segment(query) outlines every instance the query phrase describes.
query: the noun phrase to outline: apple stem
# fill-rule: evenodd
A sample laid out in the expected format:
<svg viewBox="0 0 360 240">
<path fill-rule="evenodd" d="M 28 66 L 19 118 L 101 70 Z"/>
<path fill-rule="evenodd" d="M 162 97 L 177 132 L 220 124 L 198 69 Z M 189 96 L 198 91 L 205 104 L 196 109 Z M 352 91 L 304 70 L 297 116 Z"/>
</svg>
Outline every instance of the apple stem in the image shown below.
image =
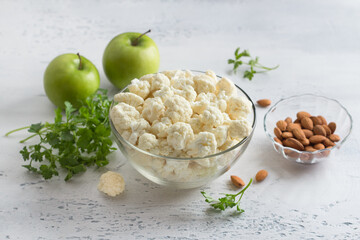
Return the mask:
<svg viewBox="0 0 360 240">
<path fill-rule="evenodd" d="M 146 35 L 146 34 L 151 32 L 151 29 L 149 29 L 149 30 L 144 33 L 143 33 L 138 37 L 134 40 L 132 42 L 132 46 L 137 46 L 139 40 L 142 36 Z"/>
<path fill-rule="evenodd" d="M 83 68 L 83 66 L 80 54 L 78 52 L 77 55 L 79 59 L 79 65 L 78 70 L 82 70 Z"/>
</svg>

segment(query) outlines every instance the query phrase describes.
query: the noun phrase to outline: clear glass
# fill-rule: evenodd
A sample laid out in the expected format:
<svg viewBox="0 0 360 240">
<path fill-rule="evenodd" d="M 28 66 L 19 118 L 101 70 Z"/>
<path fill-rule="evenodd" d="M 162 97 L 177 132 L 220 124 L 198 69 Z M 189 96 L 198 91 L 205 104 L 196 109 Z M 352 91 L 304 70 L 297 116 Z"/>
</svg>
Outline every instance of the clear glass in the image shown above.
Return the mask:
<svg viewBox="0 0 360 240">
<path fill-rule="evenodd" d="M 275 150 L 285 158 L 298 163 L 307 164 L 313 164 L 328 158 L 331 153 L 341 148 L 351 132 L 352 128 L 352 118 L 348 111 L 336 100 L 321 96 L 310 94 L 304 94 L 290 97 L 281 100 L 271 107 L 264 117 L 264 129 L 266 134 L 272 143 Z M 328 122 L 335 122 L 337 126 L 335 134 L 339 135 L 341 139 L 334 147 L 313 152 L 301 151 L 291 148 L 282 146 L 282 145 L 274 141 L 275 136 L 273 132 L 277 121 L 283 120 L 288 117 L 296 118 L 296 113 L 300 111 L 305 111 L 316 116 L 323 115 Z"/>
<path fill-rule="evenodd" d="M 148 179 L 158 184 L 180 189 L 195 188 L 203 185 L 213 180 L 229 170 L 245 151 L 253 135 L 256 124 L 256 110 L 253 102 L 247 94 L 240 87 L 236 86 L 238 96 L 244 96 L 252 103 L 252 110 L 247 119 L 252 123 L 252 130 L 249 136 L 245 138 L 227 150 L 209 156 L 196 158 L 180 158 L 157 155 L 145 151 L 135 146 L 123 138 L 116 130 L 110 117 L 110 123 L 113 135 L 115 136 L 115 140 L 120 150 L 127 159 L 138 172 Z M 125 92 L 129 89 L 125 87 L 121 92 Z M 199 71 L 191 71 L 194 73 L 204 73 Z M 115 104 L 113 103 L 111 109 Z"/>
</svg>

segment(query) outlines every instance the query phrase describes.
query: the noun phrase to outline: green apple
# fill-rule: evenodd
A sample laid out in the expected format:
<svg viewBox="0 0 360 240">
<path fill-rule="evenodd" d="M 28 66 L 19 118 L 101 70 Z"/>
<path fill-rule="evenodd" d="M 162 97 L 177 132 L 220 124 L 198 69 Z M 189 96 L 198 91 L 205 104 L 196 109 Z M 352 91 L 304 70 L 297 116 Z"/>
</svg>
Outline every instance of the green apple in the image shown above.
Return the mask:
<svg viewBox="0 0 360 240">
<path fill-rule="evenodd" d="M 100 77 L 97 68 L 87 59 L 79 54 L 73 54 L 69 53 L 58 56 L 50 62 L 46 69 L 44 76 L 44 88 L 47 96 L 52 103 L 61 108 L 65 108 L 64 102 L 69 101 L 73 106 L 78 107 L 81 105 L 81 101 L 85 100 L 87 97 L 96 92 L 100 84 Z"/>
<path fill-rule="evenodd" d="M 132 79 L 137 78 L 150 73 L 155 73 L 159 70 L 160 58 L 158 49 L 154 41 L 146 35 L 150 30 L 143 34 L 132 32 L 123 33 L 115 37 L 110 41 L 105 50 L 103 56 L 103 66 L 105 74 L 112 84 L 121 89 L 128 85 Z"/>
</svg>

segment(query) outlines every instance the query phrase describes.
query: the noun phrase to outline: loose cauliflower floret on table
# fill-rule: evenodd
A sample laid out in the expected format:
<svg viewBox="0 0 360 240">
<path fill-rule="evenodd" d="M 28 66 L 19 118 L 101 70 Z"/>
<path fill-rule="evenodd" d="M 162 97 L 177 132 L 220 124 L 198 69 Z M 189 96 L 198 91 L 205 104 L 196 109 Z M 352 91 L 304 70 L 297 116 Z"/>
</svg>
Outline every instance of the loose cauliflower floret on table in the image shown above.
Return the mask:
<svg viewBox="0 0 360 240">
<path fill-rule="evenodd" d="M 169 145 L 173 147 L 176 150 L 181 150 L 185 149 L 185 148 L 194 137 L 193 131 L 190 125 L 186 123 L 181 122 L 177 122 L 168 128 L 167 133 L 168 133 L 167 137 L 167 141 Z"/>
<path fill-rule="evenodd" d="M 233 96 L 229 98 L 227 104 L 227 109 L 226 111 L 232 120 L 235 120 L 240 118 L 241 117 L 247 117 L 247 116 L 251 111 L 252 105 L 250 101 L 245 97 L 241 96 Z"/>
<path fill-rule="evenodd" d="M 100 180 L 100 181 L 97 187 L 99 191 L 103 192 L 108 195 L 114 197 L 117 195 L 121 194 L 125 189 L 125 183 L 123 177 L 118 173 L 110 171 L 107 172 L 101 175 Z"/>
<path fill-rule="evenodd" d="M 175 95 L 165 100 L 164 104 L 166 108 L 165 112 L 165 116 L 170 118 L 173 123 L 180 122 L 188 122 L 191 117 L 193 113 L 190 103 L 184 98 L 180 96 L 176 95 Z"/>
<path fill-rule="evenodd" d="M 194 157 L 202 157 L 216 153 L 217 145 L 216 139 L 214 134 L 209 132 L 200 132 L 200 133 L 196 135 L 193 141 L 189 144 L 187 153 L 191 156 Z"/>
<path fill-rule="evenodd" d="M 210 106 L 206 108 L 206 110 L 201 114 L 200 115 L 200 119 L 203 124 L 212 127 L 217 127 L 223 124 L 224 119 L 222 113 L 219 109 L 215 107 Z"/>
<path fill-rule="evenodd" d="M 201 74 L 201 75 L 194 76 L 193 80 L 194 82 L 194 88 L 197 93 L 197 94 L 204 93 L 209 93 L 207 92 L 215 93 L 216 89 L 216 87 L 211 77 L 205 74 Z"/>
<path fill-rule="evenodd" d="M 143 107 L 142 114 L 141 114 L 143 118 L 144 118 L 151 123 L 152 123 L 156 120 L 158 120 L 163 116 L 165 111 L 165 107 L 162 101 L 159 97 L 154 97 L 156 98 L 149 98 L 145 100 Z"/>
<path fill-rule="evenodd" d="M 252 128 L 249 122 L 245 118 L 241 118 L 238 120 L 233 120 L 229 126 L 228 132 L 230 137 L 233 139 L 242 139 L 248 136 L 251 132 Z"/>
<path fill-rule="evenodd" d="M 163 87 L 168 86 L 168 87 L 170 86 L 170 82 L 169 78 L 165 75 L 161 73 L 157 73 L 153 78 L 151 84 L 151 86 L 150 91 L 153 92 L 159 90 Z"/>
<path fill-rule="evenodd" d="M 131 123 L 139 119 L 140 118 L 140 114 L 134 107 L 129 105 L 125 103 L 119 103 L 112 108 L 110 112 L 110 116 L 113 122 L 115 127 L 119 133 L 130 128 L 131 127 Z"/>
<path fill-rule="evenodd" d="M 144 103 L 144 99 L 141 97 L 133 93 L 129 92 L 123 92 L 119 93 L 114 96 L 114 100 L 119 103 L 122 102 L 126 103 L 127 104 L 136 108 Z"/>
<path fill-rule="evenodd" d="M 150 91 L 150 86 L 149 82 L 145 81 L 141 81 L 138 79 L 134 79 L 133 81 L 132 79 L 130 86 L 129 84 L 128 88 L 130 92 L 135 94 L 143 98 L 144 99 L 149 95 Z"/>
</svg>

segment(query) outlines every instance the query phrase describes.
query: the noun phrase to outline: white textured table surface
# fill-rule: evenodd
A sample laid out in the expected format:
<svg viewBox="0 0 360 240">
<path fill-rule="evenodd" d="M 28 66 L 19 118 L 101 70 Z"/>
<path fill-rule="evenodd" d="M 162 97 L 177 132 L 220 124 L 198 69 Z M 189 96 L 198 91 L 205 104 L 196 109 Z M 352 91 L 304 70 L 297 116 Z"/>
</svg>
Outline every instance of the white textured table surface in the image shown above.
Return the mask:
<svg viewBox="0 0 360 240">
<path fill-rule="evenodd" d="M 20 1 L 0 0 L 0 7 L 0 188 L 0 239 L 223 239 L 360 239 L 360 154 L 358 121 L 360 116 L 359 103 L 360 77 L 360 1 L 176 1 L 51 1 Z M 101 63 L 103 50 L 112 37 L 126 31 L 142 32 L 150 28 L 154 31 L 149 35 L 157 42 L 161 56 L 161 69 L 212 69 L 219 75 L 229 76 L 255 99 L 268 98 L 276 101 L 283 97 L 304 93 L 316 93 L 337 99 L 347 107 L 354 119 L 353 133 L 341 150 L 328 161 L 310 166 L 298 165 L 281 158 L 272 148 L 263 131 L 262 118 L 266 110 L 258 109 L 258 124 L 250 146 L 235 166 L 226 174 L 204 187 L 209 193 L 232 192 L 228 176 L 235 173 L 247 180 L 263 167 L 269 171 L 269 177 L 262 184 L 253 184 L 246 193 L 242 202 L 245 213 L 234 217 L 232 210 L 221 213 L 210 210 L 200 194 L 200 189 L 188 190 L 171 190 L 153 184 L 136 172 L 129 164 L 119 167 L 115 159 L 107 168 L 121 173 L 126 180 L 127 188 L 124 194 L 116 198 L 109 198 L 97 191 L 96 186 L 102 171 L 93 169 L 67 183 L 60 178 L 44 181 L 21 168 L 22 160 L 19 151 L 23 146 L 17 142 L 26 136 L 26 131 L 7 138 L 3 136 L 8 130 L 38 122 L 52 120 L 54 107 L 45 96 L 42 84 L 43 73 L 49 61 L 59 54 L 78 51 L 95 63 L 101 74 L 101 87 L 115 91 L 104 76 Z M 268 74 L 256 76 L 252 82 L 230 74 L 226 61 L 237 46 L 248 49 L 266 65 L 281 64 L 280 68 Z M 118 151 L 113 158 L 123 158 Z"/>
</svg>

